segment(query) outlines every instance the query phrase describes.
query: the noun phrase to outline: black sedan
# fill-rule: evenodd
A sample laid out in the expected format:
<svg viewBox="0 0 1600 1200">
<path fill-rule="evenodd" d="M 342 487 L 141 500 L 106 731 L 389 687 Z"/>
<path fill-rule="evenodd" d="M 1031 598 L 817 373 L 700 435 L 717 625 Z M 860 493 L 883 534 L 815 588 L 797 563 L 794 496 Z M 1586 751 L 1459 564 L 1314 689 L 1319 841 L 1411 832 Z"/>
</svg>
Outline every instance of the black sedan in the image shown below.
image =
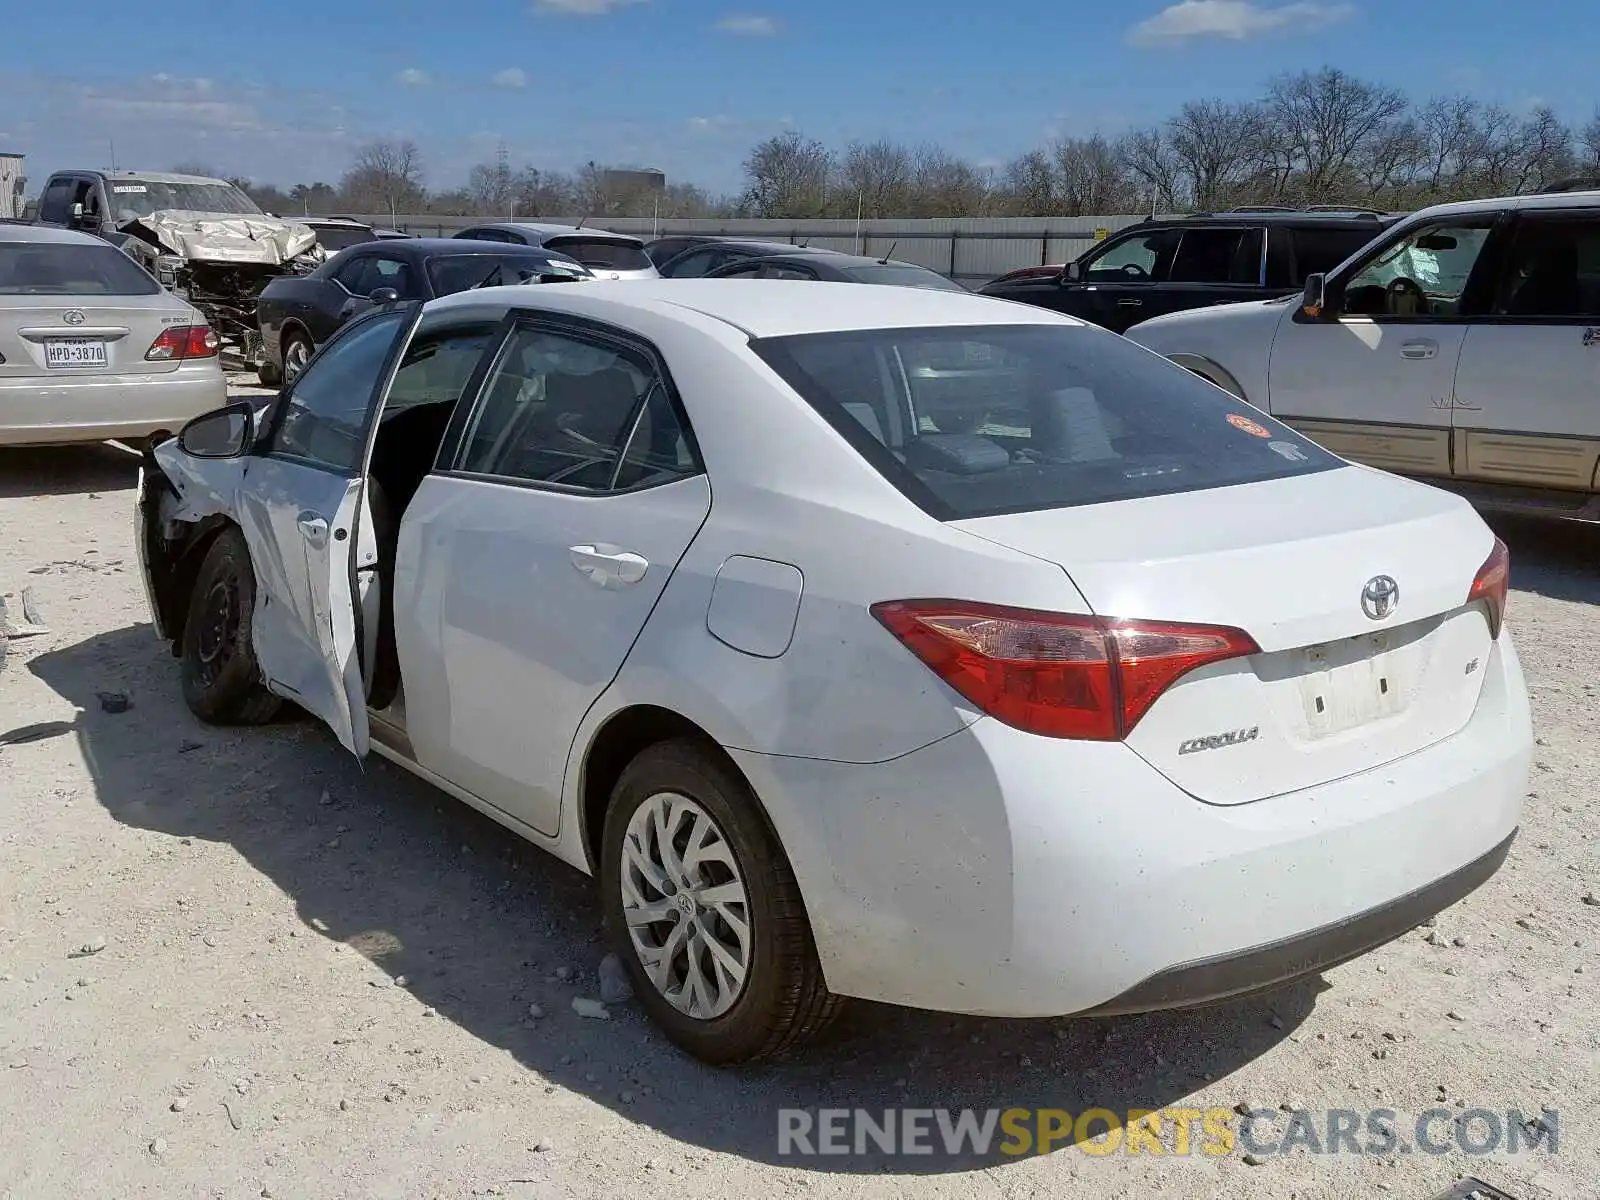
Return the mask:
<svg viewBox="0 0 1600 1200">
<path fill-rule="evenodd" d="M 732 238 L 715 238 L 688 248 L 674 256 L 663 265 L 658 263 L 659 274 L 664 278 L 694 278 L 705 277 L 727 265 L 751 259 L 798 253 L 835 255 L 835 252 L 821 249 L 809 250 L 791 243 Z"/>
<path fill-rule="evenodd" d="M 259 375 L 264 386 L 277 387 L 302 371 L 316 349 L 345 323 L 379 304 L 403 300 L 426 300 L 475 288 L 505 284 L 567 282 L 593 278 L 591 271 L 567 255 L 546 249 L 447 239 L 407 238 L 363 242 L 340 252 L 306 276 L 278 276 L 262 291 L 257 306 L 263 346 Z"/>
<path fill-rule="evenodd" d="M 810 249 L 746 259 L 729 263 L 710 272 L 707 278 L 756 278 L 846 282 L 868 284 L 906 286 L 949 291 L 967 291 L 963 286 L 932 270 L 919 265 L 885 258 L 880 259 L 816 249 Z"/>
</svg>

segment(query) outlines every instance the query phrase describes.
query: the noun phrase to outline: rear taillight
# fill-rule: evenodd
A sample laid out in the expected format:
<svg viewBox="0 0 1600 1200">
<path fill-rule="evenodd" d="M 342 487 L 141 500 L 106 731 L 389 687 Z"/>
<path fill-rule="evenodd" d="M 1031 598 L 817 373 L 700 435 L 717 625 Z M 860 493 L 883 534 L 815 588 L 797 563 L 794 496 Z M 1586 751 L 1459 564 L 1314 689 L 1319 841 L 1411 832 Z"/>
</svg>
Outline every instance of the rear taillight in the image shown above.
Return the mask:
<svg viewBox="0 0 1600 1200">
<path fill-rule="evenodd" d="M 1496 537 L 1491 553 L 1478 571 L 1468 595 L 1468 604 L 1482 599 L 1487 606 L 1489 626 L 1492 638 L 1497 638 L 1502 625 L 1506 606 L 1509 582 L 1509 552 L 1504 543 Z"/>
<path fill-rule="evenodd" d="M 206 325 L 191 326 L 174 326 L 164 330 L 152 344 L 145 356 L 148 361 L 167 361 L 212 357 L 217 355 L 220 341 L 216 332 Z"/>
<path fill-rule="evenodd" d="M 1112 741 L 1126 737 L 1161 694 L 1180 677 L 1204 665 L 1260 652 L 1255 640 L 1241 630 L 1222 627 L 1073 615 L 956 601 L 914 600 L 874 604 L 872 614 L 944 681 L 988 715 L 1027 732 L 1059 738 Z"/>
</svg>

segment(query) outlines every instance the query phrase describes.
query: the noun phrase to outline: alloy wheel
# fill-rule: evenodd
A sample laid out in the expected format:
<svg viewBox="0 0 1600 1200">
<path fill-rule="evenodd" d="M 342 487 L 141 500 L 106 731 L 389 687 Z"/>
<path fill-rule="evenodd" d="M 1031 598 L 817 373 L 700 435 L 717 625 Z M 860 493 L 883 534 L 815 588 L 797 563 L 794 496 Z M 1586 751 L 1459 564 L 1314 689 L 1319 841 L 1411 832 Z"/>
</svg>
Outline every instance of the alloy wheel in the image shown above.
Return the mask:
<svg viewBox="0 0 1600 1200">
<path fill-rule="evenodd" d="M 634 951 L 649 980 L 672 1006 L 690 1017 L 707 1021 L 723 1015 L 740 999 L 749 973 L 752 947 L 749 897 L 736 856 L 726 834 L 702 806 L 682 794 L 663 792 L 648 797 L 630 816 L 623 843 L 620 882 L 623 914 Z"/>
<path fill-rule="evenodd" d="M 310 348 L 304 341 L 297 337 L 292 339 L 284 352 L 284 376 L 286 382 L 293 380 L 304 370 L 311 356 Z"/>
</svg>

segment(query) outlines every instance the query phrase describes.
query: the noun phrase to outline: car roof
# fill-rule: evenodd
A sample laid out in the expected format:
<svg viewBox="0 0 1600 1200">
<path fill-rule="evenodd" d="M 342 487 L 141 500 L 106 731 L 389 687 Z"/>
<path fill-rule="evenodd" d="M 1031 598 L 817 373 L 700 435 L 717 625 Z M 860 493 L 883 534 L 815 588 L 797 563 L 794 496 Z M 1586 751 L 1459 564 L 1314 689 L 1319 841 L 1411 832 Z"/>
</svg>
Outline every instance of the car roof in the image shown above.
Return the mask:
<svg viewBox="0 0 1600 1200">
<path fill-rule="evenodd" d="M 109 246 L 109 243 L 98 237 L 85 233 L 54 226 L 25 223 L 0 223 L 0 241 L 81 245 L 85 244 Z"/>
<path fill-rule="evenodd" d="M 687 311 L 717 320 L 754 338 L 903 327 L 1041 324 L 1083 327 L 1082 321 L 1049 310 L 969 293 L 926 289 L 866 287 L 849 283 L 730 279 L 690 279 L 682 280 L 598 281 L 578 287 L 529 289 L 518 287 L 480 289 L 428 302 L 428 312 L 492 304 L 512 308 L 568 312 L 627 325 L 631 314 L 650 314 L 680 319 Z"/>
<path fill-rule="evenodd" d="M 109 180 L 131 180 L 160 183 L 227 184 L 227 181 L 219 178 L 180 173 L 136 170 L 101 170 L 93 172 L 83 172 L 98 174 Z"/>
<path fill-rule="evenodd" d="M 796 247 L 784 253 L 772 256 L 769 260 L 790 260 L 802 263 L 824 258 L 830 268 L 845 271 L 858 267 L 879 266 L 905 267 L 931 271 L 932 269 L 919 264 L 867 255 L 861 255 L 829 250 L 824 248 L 802 248 Z"/>
<path fill-rule="evenodd" d="M 1413 214 L 1413 218 L 1479 214 L 1504 210 L 1537 211 L 1600 207 L 1600 190 L 1578 191 L 1534 194 L 1483 199 L 1436 205 Z"/>
<path fill-rule="evenodd" d="M 292 219 L 297 219 L 302 223 L 314 226 L 372 228 L 371 226 L 353 218 L 310 215 Z"/>
<path fill-rule="evenodd" d="M 1113 231 L 1113 235 L 1148 228 L 1182 227 L 1224 224 L 1279 225 L 1324 228 L 1331 226 L 1380 230 L 1400 219 L 1401 214 L 1384 214 L 1368 211 L 1255 211 L 1246 210 L 1198 213 L 1144 220 Z"/>
<path fill-rule="evenodd" d="M 595 227 L 533 222 L 488 222 L 467 227 L 473 229 L 483 228 L 536 233 L 544 237 L 565 236 L 576 234 L 631 242 L 643 245 L 642 241 L 634 235 L 615 232 Z"/>
<path fill-rule="evenodd" d="M 448 254 L 454 256 L 510 254 L 528 257 L 565 260 L 571 257 L 559 250 L 546 247 L 455 238 L 407 238 L 387 239 L 399 244 L 384 250 L 417 255 L 431 255 Z M 375 242 L 369 241 L 348 249 L 373 252 Z"/>
</svg>

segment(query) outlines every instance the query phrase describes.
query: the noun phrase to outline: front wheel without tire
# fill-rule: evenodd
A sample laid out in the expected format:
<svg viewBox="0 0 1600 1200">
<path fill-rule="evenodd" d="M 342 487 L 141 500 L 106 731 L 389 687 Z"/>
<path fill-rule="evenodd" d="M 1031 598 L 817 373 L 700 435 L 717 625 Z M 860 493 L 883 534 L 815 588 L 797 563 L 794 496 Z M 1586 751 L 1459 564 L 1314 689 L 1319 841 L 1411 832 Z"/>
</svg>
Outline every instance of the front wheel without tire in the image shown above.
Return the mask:
<svg viewBox="0 0 1600 1200">
<path fill-rule="evenodd" d="M 193 714 L 211 724 L 259 724 L 270 720 L 280 709 L 282 700 L 265 689 L 252 645 L 252 623 L 255 585 L 247 546 L 241 533 L 231 526 L 218 534 L 210 546 L 196 576 L 181 640 L 181 671 L 183 696 Z"/>
<path fill-rule="evenodd" d="M 640 1003 L 677 1046 L 712 1065 L 778 1058 L 822 1030 L 838 1012 L 843 1001 L 827 991 L 805 910 L 791 867 L 744 781 L 718 755 L 688 739 L 650 746 L 626 768 L 613 791 L 602 836 L 601 881 L 605 921 L 611 943 L 627 967 Z"/>
</svg>

